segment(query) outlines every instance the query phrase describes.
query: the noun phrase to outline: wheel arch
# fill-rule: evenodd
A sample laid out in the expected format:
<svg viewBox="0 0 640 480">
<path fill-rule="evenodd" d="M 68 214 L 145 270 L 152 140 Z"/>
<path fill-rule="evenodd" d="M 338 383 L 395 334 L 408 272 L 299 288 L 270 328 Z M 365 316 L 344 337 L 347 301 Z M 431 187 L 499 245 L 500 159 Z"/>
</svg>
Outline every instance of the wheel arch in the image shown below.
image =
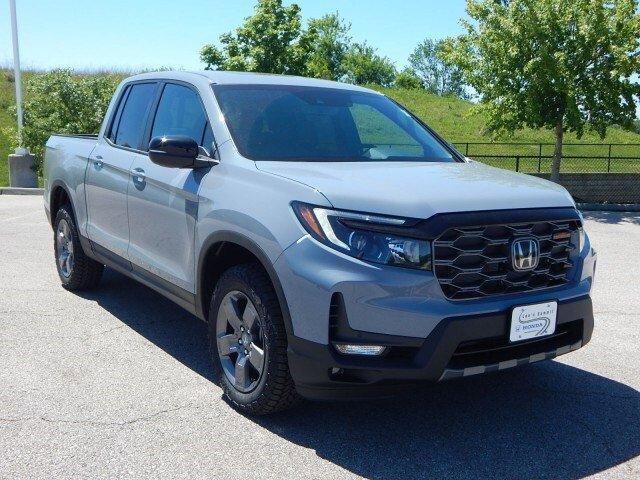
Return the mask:
<svg viewBox="0 0 640 480">
<path fill-rule="evenodd" d="M 57 180 L 52 183 L 50 190 L 49 203 L 50 219 L 52 226 L 55 219 L 57 212 L 61 206 L 68 202 L 71 207 L 71 214 L 77 225 L 76 211 L 73 198 L 66 184 L 60 180 Z"/>
<path fill-rule="evenodd" d="M 226 269 L 238 264 L 255 261 L 265 270 L 275 290 L 282 313 L 286 331 L 288 336 L 293 335 L 292 322 L 288 306 L 281 283 L 271 261 L 265 252 L 256 242 L 241 234 L 231 231 L 221 231 L 212 234 L 204 241 L 198 257 L 196 282 L 196 311 L 198 316 L 206 321 L 208 316 L 210 298 L 218 278 Z"/>
</svg>

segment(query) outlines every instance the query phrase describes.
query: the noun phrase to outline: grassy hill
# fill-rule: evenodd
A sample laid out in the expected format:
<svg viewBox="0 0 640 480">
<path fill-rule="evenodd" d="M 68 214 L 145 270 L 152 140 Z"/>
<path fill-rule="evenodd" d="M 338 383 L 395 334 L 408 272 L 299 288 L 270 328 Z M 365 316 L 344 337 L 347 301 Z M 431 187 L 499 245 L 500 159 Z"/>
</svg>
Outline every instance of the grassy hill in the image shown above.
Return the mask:
<svg viewBox="0 0 640 480">
<path fill-rule="evenodd" d="M 14 83 L 9 81 L 9 72 L 3 69 L 0 73 L 0 186 L 8 185 L 8 170 L 7 157 L 14 147 L 10 138 L 10 134 L 14 129 L 15 121 L 13 116 L 10 112 L 11 107 L 15 105 L 14 90 Z"/>
<path fill-rule="evenodd" d="M 408 108 L 415 114 L 423 119 L 442 136 L 449 141 L 459 145 L 468 142 L 494 142 L 554 143 L 554 136 L 552 130 L 539 130 L 525 129 L 509 136 L 505 135 L 495 138 L 484 132 L 485 119 L 481 116 L 471 114 L 472 103 L 461 99 L 450 97 L 442 97 L 415 90 L 385 89 L 378 89 Z M 619 143 L 640 143 L 640 134 L 613 127 L 608 130 L 607 136 L 603 141 L 597 134 L 587 133 L 579 140 L 573 133 L 566 133 L 564 139 L 564 143 L 596 143 L 600 144 Z M 538 147 L 496 145 L 482 147 L 482 154 L 538 154 Z M 609 148 L 566 145 L 563 150 L 566 155 L 606 155 Z M 619 147 L 615 153 L 619 155 L 640 156 L 639 147 Z M 543 155 L 549 154 L 554 147 L 550 146 L 543 149 Z"/>
<path fill-rule="evenodd" d="M 409 90 L 382 88 L 381 91 L 409 108 L 445 138 L 454 143 L 464 152 L 466 142 L 488 142 L 492 141 L 513 142 L 553 143 L 553 133 L 549 130 L 537 130 L 525 129 L 511 136 L 504 136 L 496 139 L 488 136 L 484 131 L 484 119 L 480 116 L 470 114 L 472 103 L 455 98 L 437 96 L 417 90 Z M 14 86 L 10 72 L 6 70 L 0 70 L 0 185 L 8 185 L 7 156 L 13 147 L 9 132 L 13 130 L 15 121 L 10 111 L 14 103 Z M 580 141 L 572 134 L 566 134 L 565 143 L 579 142 L 584 143 L 640 143 L 640 134 L 635 133 L 616 128 L 610 128 L 606 139 L 602 140 L 595 134 L 586 134 Z M 538 154 L 538 146 L 489 145 L 491 146 L 470 146 L 470 155 L 479 154 L 512 155 L 518 154 L 534 156 Z M 575 146 L 567 145 L 565 149 L 565 155 L 608 155 L 608 146 Z M 640 147 L 635 146 L 615 147 L 613 154 L 617 156 L 640 156 Z M 544 147 L 543 155 L 550 155 L 552 146 Z M 37 73 L 27 72 L 24 79 Z"/>
</svg>

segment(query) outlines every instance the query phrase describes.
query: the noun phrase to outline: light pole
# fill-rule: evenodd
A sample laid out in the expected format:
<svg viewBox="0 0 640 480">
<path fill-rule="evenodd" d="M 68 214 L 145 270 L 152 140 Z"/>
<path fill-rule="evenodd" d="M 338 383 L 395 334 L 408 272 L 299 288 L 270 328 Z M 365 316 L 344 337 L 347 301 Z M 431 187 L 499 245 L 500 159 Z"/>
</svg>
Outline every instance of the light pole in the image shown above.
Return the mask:
<svg viewBox="0 0 640 480">
<path fill-rule="evenodd" d="M 15 91 L 16 95 L 18 144 L 14 154 L 10 154 L 8 159 L 10 187 L 25 187 L 30 188 L 37 187 L 37 177 L 34 168 L 34 158 L 24 146 L 23 137 L 23 119 L 22 96 L 22 89 L 17 24 L 16 7 L 15 0 L 9 0 L 12 33 Z"/>
<path fill-rule="evenodd" d="M 16 148 L 15 153 L 23 155 L 27 153 L 27 150 L 23 148 L 22 136 L 23 122 L 22 97 L 22 87 L 20 65 L 19 50 L 16 9 L 15 0 L 9 0 L 12 33 L 13 55 L 15 87 L 17 114 L 18 142 L 19 142 L 18 148 Z"/>
</svg>

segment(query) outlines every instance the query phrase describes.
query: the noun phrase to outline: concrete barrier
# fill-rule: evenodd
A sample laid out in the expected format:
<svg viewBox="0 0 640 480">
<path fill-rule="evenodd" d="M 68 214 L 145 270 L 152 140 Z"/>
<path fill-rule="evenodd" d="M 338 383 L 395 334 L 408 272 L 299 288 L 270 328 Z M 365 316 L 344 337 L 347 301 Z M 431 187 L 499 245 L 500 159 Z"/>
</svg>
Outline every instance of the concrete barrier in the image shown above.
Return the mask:
<svg viewBox="0 0 640 480">
<path fill-rule="evenodd" d="M 34 163 L 34 157 L 25 151 L 18 153 L 17 150 L 15 154 L 10 154 L 8 157 L 10 184 L 11 187 L 27 188 L 35 188 L 38 186 L 36 173 L 33 169 Z"/>
</svg>

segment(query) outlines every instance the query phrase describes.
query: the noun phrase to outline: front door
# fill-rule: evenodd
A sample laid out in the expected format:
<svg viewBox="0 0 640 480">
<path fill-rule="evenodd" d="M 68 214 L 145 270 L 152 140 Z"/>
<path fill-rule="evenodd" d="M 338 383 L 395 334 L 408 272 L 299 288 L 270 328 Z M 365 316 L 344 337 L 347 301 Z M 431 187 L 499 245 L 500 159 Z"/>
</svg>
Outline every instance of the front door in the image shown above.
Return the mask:
<svg viewBox="0 0 640 480">
<path fill-rule="evenodd" d="M 179 288 L 185 293 L 195 293 L 195 271 L 194 238 L 198 207 L 198 188 L 204 171 L 185 168 L 169 168 L 152 163 L 147 155 L 136 155 L 131 166 L 131 178 L 128 191 L 128 208 L 130 236 L 128 257 L 135 268 L 140 268 Z M 170 83 L 164 85 L 148 138 L 165 135 L 185 135 L 194 139 L 200 145 L 210 149 L 213 139 L 205 112 L 197 92 L 188 86 Z"/>
</svg>

